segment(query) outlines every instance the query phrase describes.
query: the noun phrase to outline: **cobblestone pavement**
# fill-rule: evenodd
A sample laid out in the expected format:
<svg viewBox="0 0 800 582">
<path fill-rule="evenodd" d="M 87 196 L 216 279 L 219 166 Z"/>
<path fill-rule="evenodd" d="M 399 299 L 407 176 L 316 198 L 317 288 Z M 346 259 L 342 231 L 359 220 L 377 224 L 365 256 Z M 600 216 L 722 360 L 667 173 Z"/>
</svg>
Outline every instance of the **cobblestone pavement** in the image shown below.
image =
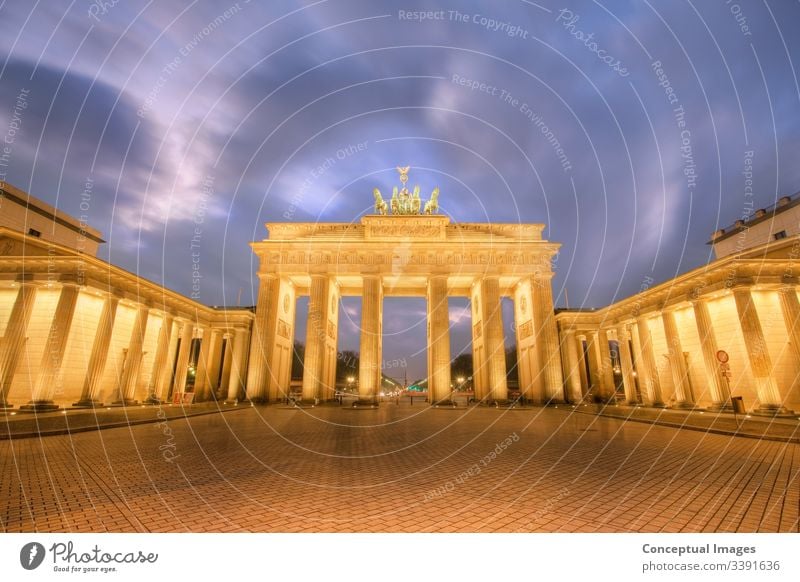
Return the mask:
<svg viewBox="0 0 800 582">
<path fill-rule="evenodd" d="M 798 531 L 800 500 L 800 445 L 711 434 L 550 409 L 509 410 L 489 409 L 455 410 L 386 404 L 373 411 L 332 408 L 292 409 L 269 407 L 91 432 L 0 442 L 0 527 L 6 531 L 112 531 L 431 532 L 743 531 L 748 532 Z"/>
</svg>

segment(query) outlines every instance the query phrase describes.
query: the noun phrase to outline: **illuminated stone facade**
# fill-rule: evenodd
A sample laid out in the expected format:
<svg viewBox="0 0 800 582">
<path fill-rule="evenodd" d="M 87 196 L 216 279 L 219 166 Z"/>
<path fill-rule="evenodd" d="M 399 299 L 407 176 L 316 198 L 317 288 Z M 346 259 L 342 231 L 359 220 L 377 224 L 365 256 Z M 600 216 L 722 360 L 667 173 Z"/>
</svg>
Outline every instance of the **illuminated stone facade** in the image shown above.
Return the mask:
<svg viewBox="0 0 800 582">
<path fill-rule="evenodd" d="M 359 396 L 370 401 L 380 392 L 383 297 L 414 296 L 427 298 L 427 318 L 429 397 L 434 404 L 451 400 L 448 296 L 470 298 L 475 397 L 484 402 L 504 402 L 509 398 L 500 299 L 513 299 L 521 397 L 540 404 L 592 400 L 660 407 L 730 410 L 732 397 L 740 396 L 755 414 L 784 415 L 800 408 L 800 305 L 797 293 L 800 235 L 766 236 L 767 243 L 727 253 L 714 262 L 654 287 L 647 279 L 641 293 L 599 310 L 553 312 L 551 261 L 560 246 L 542 239 L 543 224 L 456 224 L 438 214 L 364 216 L 358 223 L 268 223 L 268 238 L 250 244 L 259 261 L 257 309 L 207 307 L 96 258 L 98 232 L 15 189 L 3 187 L 0 254 L 0 405 L 29 410 L 49 410 L 57 407 L 131 404 L 186 398 L 277 402 L 289 396 L 294 338 L 306 343 L 301 396 L 308 403 L 334 399 L 340 297 L 362 297 Z M 295 331 L 297 297 L 310 297 L 306 330 Z M 787 212 L 795 206 L 791 199 L 779 206 Z"/>
<path fill-rule="evenodd" d="M 58 407 L 127 404 L 171 399 L 187 392 L 187 384 L 194 400 L 206 400 L 213 394 L 223 398 L 243 398 L 247 350 L 253 314 L 247 309 L 214 309 L 198 303 L 94 257 L 98 242 L 102 242 L 97 232 L 25 194 L 23 206 L 28 212 L 19 212 L 20 203 L 6 194 L 17 191 L 3 186 L 3 224 L 0 235 L 0 406 L 20 406 L 22 410 L 50 410 Z M 32 223 L 42 228 L 28 235 Z"/>
<path fill-rule="evenodd" d="M 746 407 L 756 414 L 787 415 L 800 408 L 800 304 L 798 300 L 798 257 L 800 253 L 800 237 L 792 236 L 732 254 L 659 285 L 646 288 L 640 293 L 602 309 L 587 311 L 561 311 L 557 316 L 567 388 L 573 400 L 584 398 L 606 401 L 619 400 L 651 406 L 721 409 L 731 408 L 730 397 L 741 396 Z"/>
<path fill-rule="evenodd" d="M 469 297 L 472 307 L 474 378 L 476 397 L 487 402 L 508 400 L 501 306 L 502 296 L 514 298 L 523 396 L 533 401 L 563 401 L 561 369 L 550 282 L 551 261 L 559 246 L 542 239 L 542 224 L 451 224 L 448 217 L 437 215 L 373 215 L 363 217 L 358 224 L 294 223 L 267 223 L 269 238 L 251 245 L 260 261 L 260 288 L 251 350 L 247 392 L 251 399 L 275 401 L 287 394 L 291 364 L 290 351 L 295 334 L 293 306 L 297 296 L 309 296 L 309 305 L 302 393 L 304 401 L 330 400 L 334 393 L 339 297 L 359 295 L 362 299 L 359 394 L 362 399 L 373 399 L 380 389 L 383 297 L 414 296 L 427 298 L 427 319 L 429 394 L 431 402 L 449 401 L 451 394 L 448 296 Z"/>
</svg>

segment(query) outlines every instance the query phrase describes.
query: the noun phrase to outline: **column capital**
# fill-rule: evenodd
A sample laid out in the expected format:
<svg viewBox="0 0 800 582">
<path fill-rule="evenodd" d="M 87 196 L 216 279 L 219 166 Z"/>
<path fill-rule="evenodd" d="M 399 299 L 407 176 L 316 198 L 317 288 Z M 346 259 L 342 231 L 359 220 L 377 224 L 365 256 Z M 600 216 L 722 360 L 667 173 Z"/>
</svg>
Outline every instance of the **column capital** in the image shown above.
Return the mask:
<svg viewBox="0 0 800 582">
<path fill-rule="evenodd" d="M 74 274 L 66 273 L 60 275 L 58 281 L 62 286 L 75 287 L 80 287 L 84 285 L 78 280 L 78 276 Z"/>
<path fill-rule="evenodd" d="M 553 271 L 546 272 L 538 270 L 531 274 L 531 278 L 537 281 L 551 281 L 554 277 L 555 273 L 551 272 Z"/>
<path fill-rule="evenodd" d="M 751 278 L 733 278 L 727 286 L 732 292 L 750 291 L 750 289 L 754 283 Z"/>
<path fill-rule="evenodd" d="M 34 274 L 30 273 L 21 273 L 15 277 L 14 281 L 19 284 L 27 284 L 32 285 L 35 281 Z"/>
</svg>

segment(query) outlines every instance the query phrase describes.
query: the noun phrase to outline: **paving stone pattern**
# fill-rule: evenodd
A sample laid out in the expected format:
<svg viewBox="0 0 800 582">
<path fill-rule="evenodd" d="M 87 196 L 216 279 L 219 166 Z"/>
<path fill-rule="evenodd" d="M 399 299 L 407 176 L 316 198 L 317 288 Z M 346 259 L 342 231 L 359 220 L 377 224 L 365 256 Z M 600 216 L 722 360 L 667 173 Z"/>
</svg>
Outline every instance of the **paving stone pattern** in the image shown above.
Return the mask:
<svg viewBox="0 0 800 582">
<path fill-rule="evenodd" d="M 0 441 L 0 529 L 17 532 L 563 532 L 797 532 L 800 503 L 800 445 L 704 433 L 551 409 L 508 410 L 498 409 L 442 410 L 385 403 L 377 410 L 351 410 L 335 408 L 295 409 L 268 407 L 68 435 Z"/>
</svg>

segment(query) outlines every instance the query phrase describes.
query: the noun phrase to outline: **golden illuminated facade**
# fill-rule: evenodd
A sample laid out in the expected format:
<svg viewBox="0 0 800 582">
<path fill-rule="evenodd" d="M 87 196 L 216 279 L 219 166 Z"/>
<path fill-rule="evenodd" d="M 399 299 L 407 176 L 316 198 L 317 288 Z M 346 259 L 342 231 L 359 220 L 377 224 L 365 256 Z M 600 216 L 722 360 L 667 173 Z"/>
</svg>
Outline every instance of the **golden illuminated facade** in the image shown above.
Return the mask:
<svg viewBox="0 0 800 582">
<path fill-rule="evenodd" d="M 196 401 L 215 397 L 235 399 L 242 397 L 252 313 L 244 309 L 214 309 L 198 303 L 94 257 L 98 244 L 103 242 L 97 231 L 8 185 L 3 185 L 0 212 L 0 406 L 20 405 L 22 410 L 46 410 L 72 406 L 85 407 L 171 400 L 189 392 Z"/>
<path fill-rule="evenodd" d="M 502 296 L 514 299 L 522 395 L 533 401 L 563 401 L 562 378 L 551 290 L 551 260 L 560 246 L 542 239 L 543 224 L 452 224 L 446 215 L 369 215 L 356 224 L 324 223 L 268 223 L 269 239 L 250 244 L 260 260 L 260 284 L 250 356 L 248 396 L 255 399 L 274 401 L 286 394 L 291 366 L 290 351 L 294 336 L 294 304 L 297 296 L 309 296 L 302 395 L 304 401 L 325 400 L 333 397 L 338 329 L 338 303 L 341 296 L 359 296 L 362 300 L 359 394 L 363 399 L 373 399 L 380 390 L 383 297 L 392 296 L 427 298 L 428 375 L 430 398 L 433 402 L 449 401 L 451 393 L 448 296 L 470 297 L 472 309 L 472 341 L 476 398 L 486 401 L 505 401 L 508 396 L 501 303 Z"/>
<path fill-rule="evenodd" d="M 294 340 L 305 342 L 301 399 L 314 403 L 334 399 L 341 296 L 359 296 L 362 300 L 358 397 L 372 402 L 380 391 L 383 297 L 426 297 L 429 400 L 435 404 L 451 400 L 448 296 L 470 298 L 475 397 L 482 402 L 505 402 L 509 397 L 500 299 L 513 299 L 520 396 L 541 404 L 593 400 L 659 407 L 728 409 L 737 395 L 756 414 L 781 415 L 800 409 L 800 310 L 795 263 L 800 250 L 800 234 L 754 231 L 756 244 L 746 244 L 747 222 L 716 233 L 713 245 L 737 235 L 739 247 L 718 249 L 721 259 L 654 287 L 647 280 L 641 293 L 599 310 L 553 312 L 551 263 L 560 246 L 542 239 L 543 224 L 454 223 L 438 213 L 438 188 L 427 202 L 406 190 L 404 185 L 389 204 L 376 192 L 376 212 L 355 223 L 268 223 L 268 238 L 250 244 L 259 261 L 257 308 L 210 308 L 96 258 L 101 233 L 5 184 L 3 188 L 0 251 L 0 404 L 27 410 L 49 410 L 60 407 L 217 399 L 277 402 L 290 395 Z M 309 296 L 307 328 L 295 332 L 297 297 Z M 785 200 L 769 212 L 792 224 L 795 201 Z M 753 228 L 765 220 L 760 213 L 752 218 Z"/>
<path fill-rule="evenodd" d="M 772 208 L 755 211 L 752 216 L 716 233 L 710 242 L 719 260 L 651 288 L 652 281 L 646 278 L 640 293 L 602 309 L 587 311 L 563 311 L 557 315 L 567 392 L 575 400 L 587 397 L 602 401 L 623 400 L 630 404 L 684 408 L 730 409 L 732 397 L 742 397 L 744 405 L 754 413 L 770 416 L 791 416 L 792 410 L 800 410 L 800 304 L 798 297 L 800 242 L 800 199 L 784 197 Z"/>
</svg>

